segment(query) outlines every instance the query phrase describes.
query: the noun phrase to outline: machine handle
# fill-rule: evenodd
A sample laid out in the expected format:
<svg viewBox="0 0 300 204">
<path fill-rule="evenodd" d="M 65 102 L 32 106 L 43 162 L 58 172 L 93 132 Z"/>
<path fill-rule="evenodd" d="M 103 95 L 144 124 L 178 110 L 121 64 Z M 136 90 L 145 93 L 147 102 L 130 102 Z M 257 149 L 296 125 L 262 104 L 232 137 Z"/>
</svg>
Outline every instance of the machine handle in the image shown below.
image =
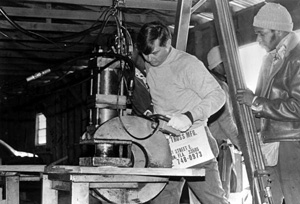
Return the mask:
<svg viewBox="0 0 300 204">
<path fill-rule="evenodd" d="M 169 122 L 170 118 L 164 115 L 160 114 L 155 114 L 148 116 L 152 119 L 158 119 L 162 120 L 166 122 Z"/>
<path fill-rule="evenodd" d="M 169 126 L 167 126 L 168 121 L 169 123 L 170 118 L 164 115 L 160 114 L 155 114 L 148 116 L 152 119 L 157 119 L 160 121 L 154 121 L 159 124 L 159 129 L 162 133 L 167 134 L 173 136 L 180 136 L 180 131 L 173 128 Z M 153 127 L 153 128 L 157 128 L 155 127 L 157 126 Z"/>
</svg>

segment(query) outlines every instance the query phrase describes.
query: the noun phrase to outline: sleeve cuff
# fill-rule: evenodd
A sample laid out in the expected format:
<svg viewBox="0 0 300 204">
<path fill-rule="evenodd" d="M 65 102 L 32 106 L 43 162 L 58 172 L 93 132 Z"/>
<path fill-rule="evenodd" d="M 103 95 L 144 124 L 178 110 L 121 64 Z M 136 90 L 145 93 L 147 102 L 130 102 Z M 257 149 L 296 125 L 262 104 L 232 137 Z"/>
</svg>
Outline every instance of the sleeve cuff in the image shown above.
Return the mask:
<svg viewBox="0 0 300 204">
<path fill-rule="evenodd" d="M 188 112 L 182 113 L 185 115 L 189 118 L 193 125 L 194 120 L 192 115 L 190 111 L 186 111 Z"/>
<path fill-rule="evenodd" d="M 252 101 L 251 109 L 254 111 L 258 112 L 262 111 L 262 107 L 263 109 L 262 105 L 261 105 L 256 102 L 255 104 L 255 100 L 259 97 L 258 96 L 254 96 L 254 97 Z"/>
</svg>

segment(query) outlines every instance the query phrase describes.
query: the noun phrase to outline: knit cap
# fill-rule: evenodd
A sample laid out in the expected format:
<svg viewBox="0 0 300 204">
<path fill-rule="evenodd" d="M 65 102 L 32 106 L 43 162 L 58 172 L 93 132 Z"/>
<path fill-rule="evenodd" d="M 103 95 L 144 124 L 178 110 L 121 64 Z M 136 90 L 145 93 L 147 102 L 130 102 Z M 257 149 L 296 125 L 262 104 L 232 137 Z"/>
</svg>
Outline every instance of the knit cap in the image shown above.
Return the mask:
<svg viewBox="0 0 300 204">
<path fill-rule="evenodd" d="M 253 26 L 263 28 L 274 30 L 286 31 L 291 32 L 293 28 L 293 24 L 292 19 L 290 14 L 285 7 L 277 3 L 267 3 L 262 7 L 261 7 L 257 14 L 254 18 Z"/>
<path fill-rule="evenodd" d="M 216 46 L 214 47 L 209 51 L 207 56 L 208 66 L 209 70 L 211 70 L 217 66 L 218 64 L 222 63 L 222 60 L 219 47 L 220 46 Z"/>
</svg>

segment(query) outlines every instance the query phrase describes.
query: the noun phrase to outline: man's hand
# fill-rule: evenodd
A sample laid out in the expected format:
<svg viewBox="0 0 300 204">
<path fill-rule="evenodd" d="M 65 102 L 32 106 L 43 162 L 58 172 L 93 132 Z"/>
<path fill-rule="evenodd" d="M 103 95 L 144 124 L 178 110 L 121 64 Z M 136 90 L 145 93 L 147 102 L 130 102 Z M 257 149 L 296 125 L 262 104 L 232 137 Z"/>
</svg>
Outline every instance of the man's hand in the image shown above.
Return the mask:
<svg viewBox="0 0 300 204">
<path fill-rule="evenodd" d="M 186 131 L 187 130 L 191 127 L 192 123 L 191 121 L 186 115 L 182 114 L 175 114 L 177 115 L 173 115 L 167 125 L 172 127 L 173 128 L 182 132 Z"/>
<path fill-rule="evenodd" d="M 255 96 L 251 90 L 247 89 L 238 89 L 237 91 L 236 98 L 239 104 L 244 104 L 250 107 L 251 107 L 253 99 Z"/>
</svg>

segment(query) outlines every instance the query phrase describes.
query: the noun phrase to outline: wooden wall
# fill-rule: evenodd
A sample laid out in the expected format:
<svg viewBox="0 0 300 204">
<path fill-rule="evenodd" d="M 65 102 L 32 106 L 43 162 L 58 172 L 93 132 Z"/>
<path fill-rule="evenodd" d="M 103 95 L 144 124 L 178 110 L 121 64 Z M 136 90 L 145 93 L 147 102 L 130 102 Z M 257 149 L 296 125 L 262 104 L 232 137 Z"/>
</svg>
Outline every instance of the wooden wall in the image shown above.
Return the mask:
<svg viewBox="0 0 300 204">
<path fill-rule="evenodd" d="M 69 85 L 63 85 L 66 81 L 59 86 L 55 83 L 55 88 L 48 89 L 44 88 L 40 90 L 36 90 L 36 93 L 29 96 L 22 96 L 14 98 L 15 104 L 11 107 L 5 110 L 5 107 L 1 107 L 0 124 L 0 138 L 17 150 L 29 152 L 38 154 L 42 158 L 44 162 L 48 164 L 64 157 L 68 156 L 67 160 L 62 163 L 67 164 L 78 164 L 78 158 L 81 153 L 81 148 L 79 144 L 79 139 L 85 131 L 87 124 L 87 116 L 86 99 L 88 92 L 88 82 L 82 83 L 68 88 Z M 46 146 L 35 146 L 35 120 L 36 114 L 41 112 L 47 117 L 47 142 Z M 79 77 L 71 80 L 76 81 L 76 80 L 81 81 L 83 77 Z"/>
</svg>

